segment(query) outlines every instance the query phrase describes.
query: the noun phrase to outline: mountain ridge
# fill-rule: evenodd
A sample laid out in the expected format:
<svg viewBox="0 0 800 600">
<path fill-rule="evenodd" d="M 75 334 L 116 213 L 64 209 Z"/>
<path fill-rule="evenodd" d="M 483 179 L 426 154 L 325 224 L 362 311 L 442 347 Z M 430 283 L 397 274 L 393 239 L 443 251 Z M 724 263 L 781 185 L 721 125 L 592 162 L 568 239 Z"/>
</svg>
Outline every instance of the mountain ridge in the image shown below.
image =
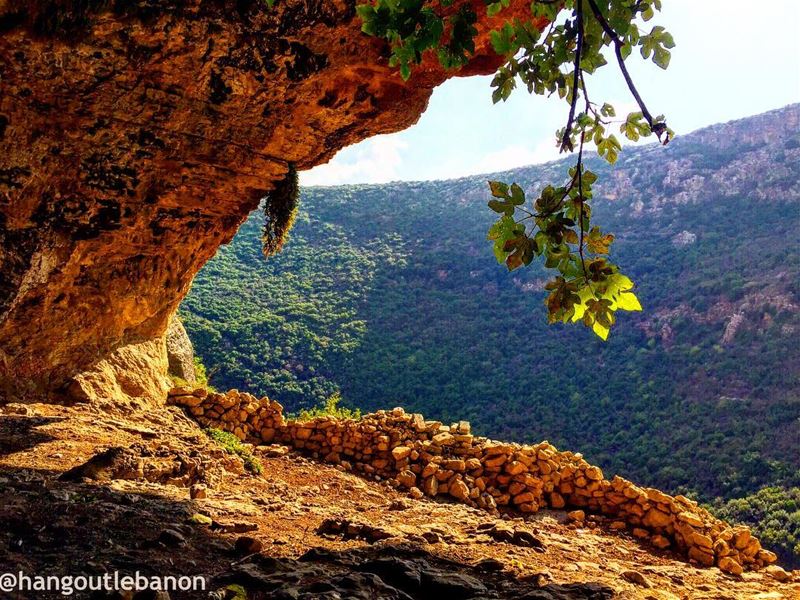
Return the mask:
<svg viewBox="0 0 800 600">
<path fill-rule="evenodd" d="M 328 184 L 302 185 L 305 190 L 320 190 L 347 187 L 369 187 L 376 188 L 398 184 L 424 184 L 434 182 L 459 182 L 475 180 L 482 182 L 488 178 L 505 180 L 512 179 L 515 173 L 533 168 L 555 165 L 567 165 L 575 161 L 567 156 L 507 169 L 440 179 L 400 179 L 377 183 Z M 743 122 L 754 123 L 761 121 L 773 126 L 774 117 L 789 121 L 788 129 L 795 130 L 800 126 L 800 103 L 794 103 L 753 115 L 735 118 L 722 122 L 702 126 L 685 133 L 674 136 L 670 142 L 673 146 L 682 144 L 684 138 L 694 136 L 700 138 L 717 134 L 721 135 L 727 130 Z M 641 144 L 624 144 L 620 158 L 628 158 L 630 152 L 661 151 L 667 148 L 657 142 L 650 142 Z M 598 160 L 591 151 L 588 158 Z"/>
</svg>

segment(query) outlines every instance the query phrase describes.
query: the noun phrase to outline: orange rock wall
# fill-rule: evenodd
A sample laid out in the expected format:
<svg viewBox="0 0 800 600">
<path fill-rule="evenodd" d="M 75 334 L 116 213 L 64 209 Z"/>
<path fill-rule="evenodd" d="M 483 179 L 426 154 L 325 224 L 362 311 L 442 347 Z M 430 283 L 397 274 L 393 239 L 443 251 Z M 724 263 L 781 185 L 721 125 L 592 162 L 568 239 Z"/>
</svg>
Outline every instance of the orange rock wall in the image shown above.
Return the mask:
<svg viewBox="0 0 800 600">
<path fill-rule="evenodd" d="M 418 68 L 407 84 L 389 64 L 387 44 L 361 33 L 354 0 L 279 0 L 271 11 L 257 1 L 203 0 L 96 3 L 103 11 L 66 19 L 67 7 L 91 6 L 95 3 L 0 0 L 0 400 L 49 396 L 85 399 L 161 399 L 168 388 L 163 340 L 167 324 L 201 266 L 234 235 L 241 222 L 293 162 L 302 170 L 329 160 L 340 148 L 376 134 L 398 131 L 414 123 L 424 111 L 433 88 L 451 75 L 431 60 Z M 487 30 L 501 20 L 488 21 L 481 1 L 471 0 L 482 17 L 474 62 L 459 75 L 491 72 L 501 60 L 489 48 Z"/>
</svg>

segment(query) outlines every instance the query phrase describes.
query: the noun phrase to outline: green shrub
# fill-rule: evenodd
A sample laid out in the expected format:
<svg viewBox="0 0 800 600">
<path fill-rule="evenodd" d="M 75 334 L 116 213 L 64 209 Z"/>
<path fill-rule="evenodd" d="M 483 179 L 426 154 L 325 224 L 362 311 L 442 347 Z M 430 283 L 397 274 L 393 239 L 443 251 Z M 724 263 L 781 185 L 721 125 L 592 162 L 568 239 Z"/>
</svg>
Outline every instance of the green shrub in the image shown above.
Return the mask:
<svg viewBox="0 0 800 600">
<path fill-rule="evenodd" d="M 318 417 L 327 416 L 331 416 L 340 419 L 361 419 L 361 412 L 358 408 L 354 409 L 339 406 L 341 400 L 341 395 L 337 392 L 318 405 L 310 409 L 303 409 L 297 413 L 289 416 L 299 421 L 308 421 Z"/>
<path fill-rule="evenodd" d="M 216 391 L 214 387 L 209 384 L 207 370 L 200 357 L 195 355 L 193 359 L 196 379 L 196 385 L 204 388 L 210 391 Z"/>
<path fill-rule="evenodd" d="M 254 474 L 259 475 L 263 472 L 263 467 L 248 449 L 234 434 L 213 428 L 208 428 L 203 431 L 224 450 L 229 453 L 239 456 L 243 461 L 246 470 Z"/>
<path fill-rule="evenodd" d="M 749 525 L 765 547 L 776 552 L 787 568 L 797 568 L 800 564 L 800 488 L 783 488 L 775 486 L 761 489 L 757 493 L 744 497 L 725 501 L 719 498 L 707 508 L 718 517 L 734 524 L 744 524 Z"/>
</svg>

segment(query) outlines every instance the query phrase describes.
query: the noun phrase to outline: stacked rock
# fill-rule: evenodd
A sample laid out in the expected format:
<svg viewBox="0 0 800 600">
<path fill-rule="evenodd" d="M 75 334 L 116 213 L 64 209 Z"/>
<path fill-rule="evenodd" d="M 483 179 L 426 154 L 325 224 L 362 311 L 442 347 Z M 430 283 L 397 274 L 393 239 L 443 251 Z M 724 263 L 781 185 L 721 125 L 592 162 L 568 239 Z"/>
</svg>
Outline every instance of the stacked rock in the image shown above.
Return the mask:
<svg viewBox="0 0 800 600">
<path fill-rule="evenodd" d="M 265 397 L 259 400 L 250 394 L 232 390 L 224 394 L 208 391 L 204 388 L 177 387 L 169 391 L 168 403 L 185 407 L 198 423 L 205 427 L 215 428 L 232 433 L 243 441 L 256 444 L 272 442 L 277 432 L 284 424 L 281 405 Z"/>
<path fill-rule="evenodd" d="M 668 495 L 655 489 L 640 487 L 618 476 L 608 481 L 599 467 L 591 465 L 578 453 L 561 452 L 546 441 L 532 445 L 504 443 L 473 436 L 466 420 L 451 425 L 425 420 L 421 414 L 408 414 L 401 408 L 369 414 L 358 420 L 322 416 L 306 421 L 284 420 L 281 404 L 234 390 L 221 394 L 178 387 L 169 393 L 169 402 L 187 408 L 201 425 L 231 432 L 244 441 L 256 444 L 279 442 L 341 467 L 391 481 L 394 485 L 407 489 L 412 497 L 449 497 L 477 508 L 493 511 L 503 508 L 529 514 L 542 508 L 581 509 L 610 517 L 612 529 L 631 528 L 631 533 L 661 549 L 671 548 L 703 566 L 714 566 L 736 575 L 746 568 L 756 569 L 776 561 L 776 554 L 763 549 L 746 527 L 731 527 L 686 497 Z"/>
</svg>

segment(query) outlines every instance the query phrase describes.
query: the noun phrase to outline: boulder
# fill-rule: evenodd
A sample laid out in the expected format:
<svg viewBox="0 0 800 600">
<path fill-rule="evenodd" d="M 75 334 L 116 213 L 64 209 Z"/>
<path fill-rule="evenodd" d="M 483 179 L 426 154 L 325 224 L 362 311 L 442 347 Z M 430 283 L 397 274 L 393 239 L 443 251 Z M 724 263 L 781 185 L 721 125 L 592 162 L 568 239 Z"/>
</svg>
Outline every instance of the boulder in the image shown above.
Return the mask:
<svg viewBox="0 0 800 600">
<path fill-rule="evenodd" d="M 193 385 L 197 381 L 194 364 L 194 350 L 190 339 L 178 315 L 175 313 L 170 321 L 166 333 L 166 343 L 169 374 L 179 378 Z"/>
<path fill-rule="evenodd" d="M 585 511 L 581 510 L 575 510 L 567 513 L 567 517 L 568 521 L 580 523 L 584 521 L 586 517 Z"/>
<path fill-rule="evenodd" d="M 727 556 L 719 559 L 718 563 L 718 567 L 724 572 L 734 575 L 741 575 L 743 571 L 741 564 L 732 558 Z"/>
<path fill-rule="evenodd" d="M 792 578 L 790 574 L 781 567 L 777 565 L 771 565 L 764 568 L 765 573 L 774 579 L 780 582 L 784 583 L 789 582 Z"/>
<path fill-rule="evenodd" d="M 410 447 L 404 446 L 397 446 L 391 451 L 392 457 L 397 461 L 407 458 L 411 454 L 412 450 Z"/>
<path fill-rule="evenodd" d="M 449 483 L 448 491 L 450 495 L 457 499 L 462 501 L 466 500 L 469 496 L 469 488 L 461 479 L 457 479 Z"/>
<path fill-rule="evenodd" d="M 417 477 L 413 472 L 408 470 L 404 470 L 398 474 L 397 478 L 398 482 L 402 487 L 409 488 L 416 486 L 417 481 Z"/>
<path fill-rule="evenodd" d="M 651 508 L 645 515 L 643 520 L 643 524 L 649 527 L 665 527 L 672 522 L 672 517 L 669 515 L 655 508 Z"/>
</svg>

